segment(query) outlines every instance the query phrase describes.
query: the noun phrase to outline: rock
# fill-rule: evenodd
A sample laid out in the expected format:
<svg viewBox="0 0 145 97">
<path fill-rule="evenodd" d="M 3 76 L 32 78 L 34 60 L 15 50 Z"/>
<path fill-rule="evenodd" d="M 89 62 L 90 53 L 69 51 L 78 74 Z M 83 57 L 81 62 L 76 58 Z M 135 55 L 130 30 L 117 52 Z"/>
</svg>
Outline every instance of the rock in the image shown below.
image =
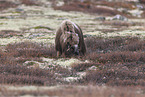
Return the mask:
<svg viewBox="0 0 145 97">
<path fill-rule="evenodd" d="M 96 70 L 98 68 L 96 66 L 92 66 L 87 69 L 89 70 Z"/>
<path fill-rule="evenodd" d="M 16 8 L 15 11 L 18 12 L 24 12 L 24 9 L 20 8 Z"/>
<path fill-rule="evenodd" d="M 85 33 L 84 38 L 91 37 L 94 35 L 86 34 Z"/>
<path fill-rule="evenodd" d="M 96 17 L 95 20 L 106 20 L 106 18 L 104 17 Z"/>
<path fill-rule="evenodd" d="M 27 62 L 23 63 L 23 65 L 28 67 L 29 68 L 39 68 L 41 64 L 42 63 L 40 63 L 36 61 L 25 61 Z"/>
<path fill-rule="evenodd" d="M 27 38 L 32 39 L 37 37 L 46 36 L 43 34 L 39 33 L 37 34 L 33 34 L 29 35 L 29 37 Z"/>
<path fill-rule="evenodd" d="M 128 21 L 128 18 L 124 16 L 118 14 L 118 15 L 115 16 L 111 19 L 114 20 L 119 20 L 124 21 Z"/>
</svg>

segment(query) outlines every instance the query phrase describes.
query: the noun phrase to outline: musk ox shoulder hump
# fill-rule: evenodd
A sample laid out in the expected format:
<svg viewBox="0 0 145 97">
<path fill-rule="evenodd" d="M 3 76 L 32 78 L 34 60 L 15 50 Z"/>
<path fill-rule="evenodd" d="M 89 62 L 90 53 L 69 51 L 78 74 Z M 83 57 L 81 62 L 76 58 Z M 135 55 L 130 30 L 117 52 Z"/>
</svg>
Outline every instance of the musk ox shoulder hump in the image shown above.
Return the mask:
<svg viewBox="0 0 145 97">
<path fill-rule="evenodd" d="M 61 28 L 62 32 L 69 31 L 75 32 L 74 31 L 75 28 L 79 30 L 78 26 L 74 23 L 69 20 L 64 20 L 61 24 Z"/>
</svg>

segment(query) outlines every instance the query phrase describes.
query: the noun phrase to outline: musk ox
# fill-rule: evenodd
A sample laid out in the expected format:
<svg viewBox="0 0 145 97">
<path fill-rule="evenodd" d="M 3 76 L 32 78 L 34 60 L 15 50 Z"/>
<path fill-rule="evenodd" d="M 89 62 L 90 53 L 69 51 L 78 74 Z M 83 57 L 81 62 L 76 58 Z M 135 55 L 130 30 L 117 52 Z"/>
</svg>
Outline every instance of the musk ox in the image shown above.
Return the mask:
<svg viewBox="0 0 145 97">
<path fill-rule="evenodd" d="M 84 41 L 83 34 L 81 28 L 76 24 L 68 20 L 66 20 L 62 22 L 60 26 L 57 30 L 56 32 L 55 43 L 55 48 L 57 52 L 57 57 L 59 57 L 61 55 L 63 57 L 75 55 L 84 55 L 86 52 L 86 47 Z"/>
</svg>

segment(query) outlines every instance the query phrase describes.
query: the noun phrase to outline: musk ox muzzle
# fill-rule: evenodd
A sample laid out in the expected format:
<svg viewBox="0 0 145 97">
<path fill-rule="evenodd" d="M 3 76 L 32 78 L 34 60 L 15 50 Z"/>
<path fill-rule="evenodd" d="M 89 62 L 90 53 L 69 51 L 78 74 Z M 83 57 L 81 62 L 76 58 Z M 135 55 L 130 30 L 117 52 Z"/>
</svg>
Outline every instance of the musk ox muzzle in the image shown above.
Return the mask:
<svg viewBox="0 0 145 97">
<path fill-rule="evenodd" d="M 79 55 L 79 48 L 77 44 L 72 46 L 70 45 L 68 45 L 67 48 L 67 53 L 68 51 L 70 55 L 71 53 L 75 55 Z"/>
</svg>

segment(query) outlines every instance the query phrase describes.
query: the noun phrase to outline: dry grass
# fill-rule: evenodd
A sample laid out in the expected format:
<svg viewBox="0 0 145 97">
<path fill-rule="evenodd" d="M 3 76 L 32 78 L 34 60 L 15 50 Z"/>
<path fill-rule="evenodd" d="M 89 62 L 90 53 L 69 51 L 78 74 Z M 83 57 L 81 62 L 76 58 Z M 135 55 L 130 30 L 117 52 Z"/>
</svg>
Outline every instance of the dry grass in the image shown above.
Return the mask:
<svg viewBox="0 0 145 97">
<path fill-rule="evenodd" d="M 121 27 L 127 27 L 132 26 L 134 25 L 126 21 L 125 22 L 123 21 L 105 21 L 100 24 L 105 25 L 112 25 L 110 26 L 118 28 Z"/>
<path fill-rule="evenodd" d="M 97 29 L 98 31 L 102 31 L 101 32 L 106 34 L 107 33 L 111 33 L 120 32 L 126 30 L 128 30 L 129 27 L 137 26 L 141 26 L 145 24 L 144 23 L 136 22 L 130 22 L 126 21 L 116 20 L 109 21 L 105 20 L 107 21 L 103 21 L 99 24 L 102 25 L 109 26 L 112 28 L 108 29 L 104 27 L 103 29 L 101 28 L 102 29 Z"/>
<path fill-rule="evenodd" d="M 36 91 L 30 91 L 16 90 L 18 91 L 14 90 L 8 91 L 8 93 L 6 93 L 3 91 L 5 89 L 2 89 L 2 91 L 1 91 L 4 96 L 2 97 L 15 96 L 20 96 L 18 95 L 25 96 L 29 96 L 27 95 L 36 96 L 47 96 L 45 95 L 52 97 L 96 97 L 96 94 L 99 97 L 113 97 L 111 96 L 120 97 L 144 97 L 144 91 L 145 89 L 144 88 L 126 87 L 113 87 L 99 86 L 101 87 L 97 86 L 98 87 L 92 86 L 85 87 L 81 86 L 61 86 L 64 88 L 50 89 L 41 90 L 41 88 Z M 140 92 L 142 93 L 139 93 Z"/>
</svg>

